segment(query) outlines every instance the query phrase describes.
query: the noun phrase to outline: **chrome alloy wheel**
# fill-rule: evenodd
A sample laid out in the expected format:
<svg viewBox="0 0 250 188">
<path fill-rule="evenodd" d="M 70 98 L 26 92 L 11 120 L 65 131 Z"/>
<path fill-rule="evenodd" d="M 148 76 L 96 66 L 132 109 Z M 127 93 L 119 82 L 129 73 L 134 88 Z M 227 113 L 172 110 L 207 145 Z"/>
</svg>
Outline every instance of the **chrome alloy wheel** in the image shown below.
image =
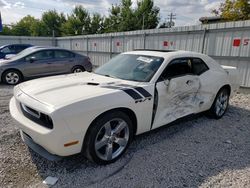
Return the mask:
<svg viewBox="0 0 250 188">
<path fill-rule="evenodd" d="M 73 73 L 78 73 L 83 72 L 81 68 L 78 68 L 74 69 Z"/>
<path fill-rule="evenodd" d="M 225 112 L 227 108 L 228 104 L 228 101 L 229 97 L 227 92 L 223 91 L 222 91 L 217 98 L 215 108 L 215 112 L 217 116 L 222 116 Z"/>
<path fill-rule="evenodd" d="M 19 82 L 20 78 L 18 74 L 14 72 L 10 72 L 5 75 L 5 79 L 8 84 L 13 84 L 11 85 L 16 84 Z"/>
<path fill-rule="evenodd" d="M 102 126 L 97 135 L 95 141 L 95 151 L 97 156 L 101 159 L 107 161 L 114 159 L 122 153 L 126 147 L 128 143 L 129 139 L 129 128 L 127 123 L 123 120 L 119 118 L 116 118 L 109 121 Z"/>
</svg>

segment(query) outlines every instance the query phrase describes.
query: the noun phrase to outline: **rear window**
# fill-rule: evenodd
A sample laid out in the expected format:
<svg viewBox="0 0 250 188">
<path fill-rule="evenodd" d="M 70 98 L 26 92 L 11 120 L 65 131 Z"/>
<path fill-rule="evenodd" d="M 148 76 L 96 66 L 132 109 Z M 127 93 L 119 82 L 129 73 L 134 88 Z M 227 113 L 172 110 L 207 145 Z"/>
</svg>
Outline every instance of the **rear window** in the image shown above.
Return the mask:
<svg viewBox="0 0 250 188">
<path fill-rule="evenodd" d="M 55 58 L 67 58 L 74 57 L 74 54 L 68 51 L 60 50 L 56 50 L 55 53 Z"/>
<path fill-rule="evenodd" d="M 204 61 L 199 58 L 193 58 L 192 61 L 192 65 L 193 73 L 196 75 L 200 75 L 205 72 L 209 69 L 207 65 L 206 65 Z"/>
</svg>

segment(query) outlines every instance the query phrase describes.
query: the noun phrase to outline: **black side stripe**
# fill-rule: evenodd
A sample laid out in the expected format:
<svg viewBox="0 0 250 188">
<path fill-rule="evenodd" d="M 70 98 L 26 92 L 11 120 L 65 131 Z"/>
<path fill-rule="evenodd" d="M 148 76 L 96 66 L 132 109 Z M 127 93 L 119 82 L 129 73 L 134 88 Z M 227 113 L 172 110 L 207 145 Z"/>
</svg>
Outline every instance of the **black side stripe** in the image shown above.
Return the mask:
<svg viewBox="0 0 250 188">
<path fill-rule="evenodd" d="M 130 96 L 135 100 L 138 100 L 143 98 L 136 92 L 132 89 L 120 89 L 122 90 Z"/>
<path fill-rule="evenodd" d="M 136 90 L 146 98 L 149 98 L 153 96 L 148 92 L 148 91 L 141 87 L 135 87 L 137 88 L 133 88 Z"/>
<path fill-rule="evenodd" d="M 120 84 L 116 86 L 129 87 L 134 89 L 146 98 L 149 98 L 153 96 L 148 92 L 148 91 L 141 87 L 136 87 L 132 85 L 124 84 Z"/>
<path fill-rule="evenodd" d="M 122 88 L 118 86 L 119 87 L 115 86 L 102 86 L 103 88 L 114 89 L 122 90 L 123 91 L 135 100 L 139 100 L 143 99 L 143 97 L 137 93 L 137 92 L 132 89 L 124 88 Z"/>
</svg>

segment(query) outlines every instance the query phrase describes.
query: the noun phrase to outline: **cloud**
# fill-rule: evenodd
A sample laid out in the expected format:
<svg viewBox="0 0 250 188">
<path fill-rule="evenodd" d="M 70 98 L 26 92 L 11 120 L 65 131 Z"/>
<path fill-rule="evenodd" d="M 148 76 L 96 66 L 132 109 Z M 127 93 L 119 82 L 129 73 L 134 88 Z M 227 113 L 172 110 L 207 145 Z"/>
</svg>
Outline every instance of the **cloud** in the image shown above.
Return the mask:
<svg viewBox="0 0 250 188">
<path fill-rule="evenodd" d="M 1 0 L 1 5 L 3 5 L 3 8 L 6 9 L 10 9 L 11 8 L 11 4 L 5 1 L 6 0 Z"/>
<path fill-rule="evenodd" d="M 186 1 L 180 0 L 164 0 L 166 1 L 158 0 L 154 0 L 155 4 L 161 9 L 161 13 L 162 21 L 169 17 L 167 16 L 172 12 L 176 14 L 176 24 L 177 26 L 184 25 L 190 25 L 199 24 L 199 18 L 205 16 L 211 16 L 211 10 L 218 7 L 222 0 L 190 0 Z"/>
<path fill-rule="evenodd" d="M 19 1 L 17 2 L 12 6 L 16 8 L 21 8 L 21 9 L 25 8 L 25 4 L 22 2 Z"/>
<path fill-rule="evenodd" d="M 45 0 L 41 1 L 33 0 L 0 0 L 0 5 L 3 19 L 5 23 L 17 22 L 19 20 L 23 17 L 29 14 L 37 18 L 41 17 L 42 13 L 48 10 L 54 9 L 60 12 L 67 14 L 71 13 L 72 9 L 77 5 L 81 5 L 89 11 L 90 13 L 97 12 L 104 15 L 108 15 L 112 4 L 119 4 L 122 0 Z M 205 16 L 211 16 L 211 10 L 218 7 L 222 0 L 190 0 L 186 1 L 182 0 L 154 0 L 154 4 L 160 8 L 161 22 L 165 21 L 165 20 L 171 12 L 176 14 L 176 26 L 185 25 L 191 25 L 199 23 L 199 18 Z M 138 0 L 132 0 L 133 4 L 132 7 L 135 8 Z"/>
</svg>

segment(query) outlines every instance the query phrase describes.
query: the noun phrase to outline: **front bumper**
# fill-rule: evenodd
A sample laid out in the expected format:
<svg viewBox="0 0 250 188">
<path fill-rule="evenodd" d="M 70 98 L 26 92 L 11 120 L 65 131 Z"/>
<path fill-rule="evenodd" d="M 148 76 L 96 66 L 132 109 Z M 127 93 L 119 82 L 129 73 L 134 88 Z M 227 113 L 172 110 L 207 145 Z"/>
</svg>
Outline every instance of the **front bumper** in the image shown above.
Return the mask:
<svg viewBox="0 0 250 188">
<path fill-rule="evenodd" d="M 51 161 L 57 161 L 62 159 L 62 157 L 60 156 L 49 153 L 48 151 L 41 146 L 35 143 L 32 138 L 21 130 L 20 131 L 21 137 L 25 144 L 35 152 L 42 156 L 43 157 Z"/>
<path fill-rule="evenodd" d="M 81 135 L 72 133 L 68 127 L 65 123 L 63 117 L 56 117 L 54 123 L 54 129 L 49 129 L 38 124 L 24 116 L 20 107 L 20 102 L 13 97 L 10 102 L 10 106 L 9 107 L 11 115 L 15 120 L 17 122 L 17 126 L 21 129 L 21 134 L 23 139 L 28 146 L 35 151 L 44 157 L 47 158 L 48 155 L 54 157 L 48 157 L 53 159 L 57 156 L 68 156 L 76 154 L 81 152 L 82 147 L 82 143 L 80 140 L 83 140 Z M 71 142 L 79 139 L 79 143 L 79 144 L 68 147 L 65 147 L 64 144 Z M 29 139 L 25 136 L 24 136 L 23 132 L 29 135 Z M 37 106 L 32 103 L 33 101 L 29 101 L 32 106 Z M 31 100 L 33 99 L 28 99 Z"/>
</svg>

